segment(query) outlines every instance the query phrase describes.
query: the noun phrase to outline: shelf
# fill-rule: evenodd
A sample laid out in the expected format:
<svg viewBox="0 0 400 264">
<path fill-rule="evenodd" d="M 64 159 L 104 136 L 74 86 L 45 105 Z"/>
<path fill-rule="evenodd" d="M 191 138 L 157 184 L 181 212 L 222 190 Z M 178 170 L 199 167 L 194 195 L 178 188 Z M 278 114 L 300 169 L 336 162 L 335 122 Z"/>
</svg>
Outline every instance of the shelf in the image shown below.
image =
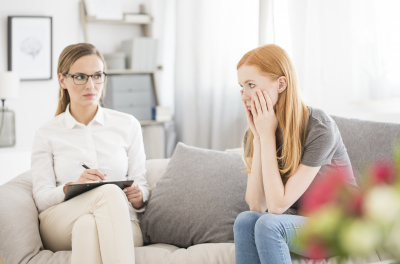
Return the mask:
<svg viewBox="0 0 400 264">
<path fill-rule="evenodd" d="M 111 70 L 107 70 L 107 74 L 153 74 L 156 72 L 154 71 L 139 71 L 128 69 L 123 69 L 119 70 L 113 69 L 109 69 Z"/>
<path fill-rule="evenodd" d="M 141 18 L 139 14 L 137 17 L 138 17 L 137 21 L 116 20 L 112 20 L 98 19 L 95 17 L 85 16 L 86 22 L 97 23 L 103 23 L 120 24 L 133 24 L 144 25 L 148 25 L 152 23 L 152 18 L 150 18 L 150 21 L 140 21 Z"/>
<path fill-rule="evenodd" d="M 114 24 L 137 25 L 141 25 L 143 35 L 147 37 L 151 37 L 151 25 L 153 21 L 153 17 L 145 12 L 144 4 L 140 5 L 140 14 L 131 14 L 133 13 L 124 14 L 123 19 L 118 20 L 106 19 L 98 19 L 94 16 L 87 15 L 86 9 L 83 0 L 81 0 L 79 4 L 80 16 L 82 24 L 84 39 L 85 43 L 89 43 L 88 36 L 87 23 L 97 23 Z"/>
</svg>

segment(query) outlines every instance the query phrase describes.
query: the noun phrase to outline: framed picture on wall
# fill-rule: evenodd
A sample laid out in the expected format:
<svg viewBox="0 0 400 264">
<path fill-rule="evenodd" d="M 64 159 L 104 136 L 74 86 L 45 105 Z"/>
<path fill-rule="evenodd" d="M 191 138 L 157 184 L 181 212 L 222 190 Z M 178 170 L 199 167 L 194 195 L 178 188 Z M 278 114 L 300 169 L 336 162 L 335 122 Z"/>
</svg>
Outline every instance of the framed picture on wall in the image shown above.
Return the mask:
<svg viewBox="0 0 400 264">
<path fill-rule="evenodd" d="M 17 73 L 22 81 L 35 80 L 48 80 L 52 79 L 52 17 L 38 16 L 8 16 L 8 70 Z"/>
</svg>

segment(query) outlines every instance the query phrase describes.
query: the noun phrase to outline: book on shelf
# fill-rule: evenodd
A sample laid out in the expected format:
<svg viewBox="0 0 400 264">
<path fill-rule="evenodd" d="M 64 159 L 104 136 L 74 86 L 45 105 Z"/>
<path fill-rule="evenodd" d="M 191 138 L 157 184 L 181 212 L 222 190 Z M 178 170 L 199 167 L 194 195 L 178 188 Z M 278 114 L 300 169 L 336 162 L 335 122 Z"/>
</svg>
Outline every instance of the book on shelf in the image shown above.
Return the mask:
<svg viewBox="0 0 400 264">
<path fill-rule="evenodd" d="M 153 38 L 145 37 L 136 37 L 131 39 L 123 41 L 121 45 L 121 50 L 126 54 L 127 60 L 127 68 L 138 71 L 155 71 L 157 68 L 156 63 L 157 65 L 157 60 L 158 40 Z"/>
</svg>

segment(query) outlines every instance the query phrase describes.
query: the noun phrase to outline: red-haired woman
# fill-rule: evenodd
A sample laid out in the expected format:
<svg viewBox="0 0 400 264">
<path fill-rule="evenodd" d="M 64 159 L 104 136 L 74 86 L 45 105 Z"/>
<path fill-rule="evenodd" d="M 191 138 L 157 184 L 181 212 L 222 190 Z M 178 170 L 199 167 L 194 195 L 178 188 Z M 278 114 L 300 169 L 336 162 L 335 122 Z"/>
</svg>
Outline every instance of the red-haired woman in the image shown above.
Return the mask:
<svg viewBox="0 0 400 264">
<path fill-rule="evenodd" d="M 348 183 L 357 187 L 348 154 L 337 126 L 333 119 L 320 109 L 310 107 L 305 104 L 301 97 L 295 68 L 287 53 L 277 45 L 269 44 L 252 50 L 244 55 L 237 66 L 239 84 L 242 88 L 241 95 L 249 127 L 245 134 L 244 141 L 244 159 L 247 166 L 248 179 L 246 195 L 246 201 L 251 211 L 239 213 L 234 225 L 235 255 L 237 264 L 246 263 L 291 263 L 290 251 L 302 255 L 295 242 L 299 229 L 304 228 L 307 221 L 307 217 L 294 214 L 283 214 L 291 208 L 297 209 L 301 197 L 307 190 L 315 179 L 323 176 L 327 171 L 337 170 L 347 175 Z"/>
</svg>

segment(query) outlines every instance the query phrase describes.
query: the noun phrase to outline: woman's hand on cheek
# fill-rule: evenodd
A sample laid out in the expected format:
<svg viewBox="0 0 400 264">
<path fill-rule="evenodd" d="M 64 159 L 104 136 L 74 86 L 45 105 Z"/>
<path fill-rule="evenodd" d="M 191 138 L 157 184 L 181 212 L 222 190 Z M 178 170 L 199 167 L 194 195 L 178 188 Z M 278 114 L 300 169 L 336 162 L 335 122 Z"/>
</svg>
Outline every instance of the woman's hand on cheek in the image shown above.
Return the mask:
<svg viewBox="0 0 400 264">
<path fill-rule="evenodd" d="M 269 95 L 266 91 L 257 90 L 255 94 L 255 98 L 253 98 L 252 102 L 251 111 L 253 115 L 253 119 L 255 127 L 260 137 L 260 138 L 267 137 L 275 137 L 276 130 L 278 125 L 278 120 L 273 107 L 272 101 Z"/>
<path fill-rule="evenodd" d="M 259 134 L 258 134 L 254 124 L 253 117 L 251 111 L 248 109 L 245 101 L 242 101 L 246 114 L 247 121 L 250 128 L 253 134 L 255 139 L 259 138 Z"/>
</svg>

